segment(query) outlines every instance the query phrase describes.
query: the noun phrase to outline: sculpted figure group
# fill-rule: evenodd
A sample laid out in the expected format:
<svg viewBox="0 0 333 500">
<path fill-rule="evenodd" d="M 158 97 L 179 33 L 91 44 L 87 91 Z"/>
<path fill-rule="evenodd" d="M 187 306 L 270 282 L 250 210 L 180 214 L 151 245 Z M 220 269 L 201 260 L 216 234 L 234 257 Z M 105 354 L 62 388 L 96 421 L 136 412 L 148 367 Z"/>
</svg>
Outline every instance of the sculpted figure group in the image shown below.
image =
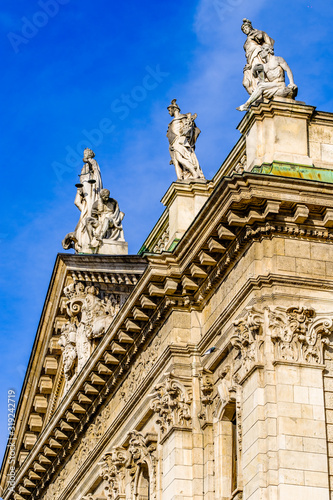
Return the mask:
<svg viewBox="0 0 333 500">
<path fill-rule="evenodd" d="M 244 69 L 243 85 L 251 97 L 245 103 L 237 108 L 239 111 L 246 111 L 249 106 L 261 98 L 265 98 L 272 99 L 274 96 L 292 98 L 296 97 L 298 89 L 294 82 L 292 71 L 284 59 L 274 55 L 274 40 L 268 36 L 265 32 L 253 28 L 251 21 L 244 19 L 241 30 L 247 37 L 244 47 L 247 62 Z M 290 83 L 286 86 L 285 73 L 287 74 Z"/>
<path fill-rule="evenodd" d="M 79 209 L 81 213 L 78 224 L 73 232 L 67 234 L 62 243 L 64 249 L 74 248 L 77 253 L 102 253 L 103 240 L 121 241 L 125 242 L 122 224 L 124 213 L 120 211 L 118 203 L 115 199 L 110 198 L 110 191 L 103 188 L 100 170 L 93 151 L 87 147 L 84 151 L 83 163 L 84 163 L 80 176 L 80 183 L 76 185 L 77 191 L 74 203 Z"/>
</svg>

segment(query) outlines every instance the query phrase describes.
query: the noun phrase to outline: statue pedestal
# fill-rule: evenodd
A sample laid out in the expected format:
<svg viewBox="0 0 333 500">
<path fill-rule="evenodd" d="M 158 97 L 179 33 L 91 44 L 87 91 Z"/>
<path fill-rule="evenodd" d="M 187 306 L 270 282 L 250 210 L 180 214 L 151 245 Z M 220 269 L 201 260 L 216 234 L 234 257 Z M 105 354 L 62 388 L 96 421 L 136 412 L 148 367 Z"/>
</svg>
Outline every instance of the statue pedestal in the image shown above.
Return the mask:
<svg viewBox="0 0 333 500">
<path fill-rule="evenodd" d="M 245 170 L 250 171 L 255 167 L 259 167 L 264 164 L 273 164 L 273 162 L 293 164 L 307 166 L 313 166 L 309 142 L 309 125 L 315 112 L 315 107 L 306 105 L 302 102 L 292 100 L 285 98 L 274 98 L 273 100 L 261 102 L 252 106 L 249 111 L 244 117 L 237 128 L 246 138 L 246 147 L 247 161 Z"/>
<path fill-rule="evenodd" d="M 169 217 L 169 239 L 166 248 L 170 248 L 172 244 L 180 239 L 189 227 L 211 193 L 210 183 L 206 180 L 196 179 L 198 180 L 186 181 L 179 181 L 172 183 L 168 190 L 163 197 L 161 201 L 163 205 L 167 208 Z"/>
<path fill-rule="evenodd" d="M 106 239 L 103 239 L 103 243 L 99 249 L 98 250 L 98 254 L 103 255 L 128 255 L 128 243 L 124 241 L 114 241 Z"/>
</svg>

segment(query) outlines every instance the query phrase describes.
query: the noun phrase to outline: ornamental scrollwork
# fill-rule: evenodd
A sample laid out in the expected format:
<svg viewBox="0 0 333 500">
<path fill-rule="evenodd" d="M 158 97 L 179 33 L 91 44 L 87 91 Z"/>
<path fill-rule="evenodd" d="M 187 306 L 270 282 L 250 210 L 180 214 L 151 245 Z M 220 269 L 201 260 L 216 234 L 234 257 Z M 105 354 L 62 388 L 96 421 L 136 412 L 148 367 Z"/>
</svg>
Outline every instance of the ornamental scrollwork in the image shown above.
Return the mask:
<svg viewBox="0 0 333 500">
<path fill-rule="evenodd" d="M 237 373 L 238 379 L 243 379 L 250 371 L 254 367 L 263 363 L 262 354 L 264 340 L 262 328 L 263 320 L 263 313 L 254 309 L 253 306 L 247 309 L 245 317 L 239 320 L 234 323 L 234 334 L 231 336 L 230 341 L 232 345 L 238 352 L 237 358 L 235 360 L 234 373 Z"/>
<path fill-rule="evenodd" d="M 285 361 L 312 364 L 324 364 L 324 346 L 330 344 L 329 337 L 333 331 L 333 318 L 326 317 L 321 314 L 317 314 L 312 308 L 296 307 L 291 307 L 287 309 L 277 308 L 268 312 L 270 333 L 274 348 L 275 361 Z"/>
<path fill-rule="evenodd" d="M 123 495 L 125 495 L 126 480 L 126 465 L 130 463 L 130 456 L 128 450 L 121 447 L 115 447 L 110 453 L 106 453 L 99 464 L 100 468 L 100 475 L 106 483 L 104 490 L 108 500 L 114 500 L 118 497 L 119 499 Z"/>
<path fill-rule="evenodd" d="M 82 281 L 65 287 L 64 294 L 67 299 L 65 306 L 66 310 L 67 321 L 62 328 L 60 338 L 58 343 L 62 347 L 63 355 L 63 361 L 65 380 L 65 391 L 66 393 L 74 380 L 77 373 L 79 373 L 90 356 L 95 341 L 104 335 L 109 327 L 113 319 L 119 311 L 125 298 L 119 294 L 103 294 L 97 286 L 89 286 L 85 287 Z"/>
<path fill-rule="evenodd" d="M 192 422 L 191 413 L 191 402 L 192 400 L 191 393 L 180 381 L 176 380 L 172 374 L 167 374 L 166 378 L 162 383 L 158 384 L 154 387 L 155 391 L 154 395 L 155 397 L 151 402 L 151 408 L 158 416 L 156 421 L 160 428 L 162 434 L 165 434 L 171 427 L 190 427 Z"/>
<path fill-rule="evenodd" d="M 157 459 L 156 455 L 157 443 L 157 438 L 156 434 L 148 434 L 144 437 L 140 432 L 133 430 L 128 434 L 129 440 L 129 445 L 128 450 L 131 457 L 131 462 L 128 467 L 132 478 L 131 485 L 131 490 L 134 494 L 134 498 L 138 498 L 138 486 L 141 466 L 145 465 L 148 468 L 149 476 L 150 496 L 151 500 L 156 500 L 157 491 L 156 484 L 156 475 Z"/>
<path fill-rule="evenodd" d="M 143 466 L 147 468 L 149 475 L 149 481 L 150 499 L 156 500 L 156 468 L 157 464 L 156 449 L 157 435 L 148 433 L 145 437 L 141 432 L 134 430 L 128 433 L 128 447 L 114 447 L 111 452 L 105 454 L 99 463 L 101 476 L 106 483 L 104 490 L 107 500 L 125 499 L 129 489 L 131 493 L 131 497 L 137 498 L 140 473 Z"/>
<path fill-rule="evenodd" d="M 214 401 L 213 395 L 214 391 L 214 385 L 212 373 L 210 370 L 202 369 L 199 373 L 199 378 L 201 394 L 201 410 L 198 415 L 199 420 L 202 427 L 211 422 L 212 420 L 213 405 Z"/>
</svg>

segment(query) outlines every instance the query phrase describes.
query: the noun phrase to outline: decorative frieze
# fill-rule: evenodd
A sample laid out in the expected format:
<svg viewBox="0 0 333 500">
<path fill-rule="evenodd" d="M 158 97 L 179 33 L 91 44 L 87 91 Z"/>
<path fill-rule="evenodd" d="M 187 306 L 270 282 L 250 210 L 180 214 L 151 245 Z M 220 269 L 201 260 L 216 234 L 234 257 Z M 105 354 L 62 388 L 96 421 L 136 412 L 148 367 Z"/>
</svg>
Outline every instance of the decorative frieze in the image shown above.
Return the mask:
<svg viewBox="0 0 333 500">
<path fill-rule="evenodd" d="M 126 403 L 134 393 L 140 384 L 145 378 L 150 370 L 154 365 L 158 357 L 162 334 L 159 331 L 159 333 L 149 346 L 144 350 L 142 352 L 132 366 L 128 375 L 122 387 L 121 392 L 121 397 Z"/>
<path fill-rule="evenodd" d="M 94 422 L 90 424 L 84 436 L 81 441 L 79 446 L 75 452 L 72 459 L 73 463 L 76 468 L 81 466 L 97 443 L 99 439 L 103 436 L 108 427 L 109 421 L 111 414 L 111 409 L 109 403 L 96 418 Z"/>
</svg>

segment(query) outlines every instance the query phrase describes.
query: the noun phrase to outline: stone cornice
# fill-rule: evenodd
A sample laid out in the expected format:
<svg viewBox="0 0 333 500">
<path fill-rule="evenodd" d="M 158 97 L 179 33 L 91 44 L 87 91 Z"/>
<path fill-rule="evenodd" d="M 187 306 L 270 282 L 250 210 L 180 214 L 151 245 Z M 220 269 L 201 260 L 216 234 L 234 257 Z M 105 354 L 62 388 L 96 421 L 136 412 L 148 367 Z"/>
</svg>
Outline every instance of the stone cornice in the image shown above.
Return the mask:
<svg viewBox="0 0 333 500">
<path fill-rule="evenodd" d="M 312 123 L 317 124 L 329 125 L 333 126 L 333 113 L 326 112 L 320 111 L 315 111 L 315 112 L 312 117 L 311 122 Z"/>
<path fill-rule="evenodd" d="M 302 102 L 294 101 L 290 99 L 279 98 L 275 98 L 271 100 L 265 100 L 251 106 L 250 110 L 245 115 L 236 128 L 244 135 L 250 129 L 255 121 L 261 121 L 265 118 L 272 117 L 276 115 L 296 118 L 297 117 L 303 117 L 310 121 L 314 113 L 316 108 L 313 106 L 306 105 Z"/>
<path fill-rule="evenodd" d="M 251 245 L 253 240 L 263 237 L 271 237 L 274 232 L 288 236 L 333 241 L 333 201 L 330 185 L 322 184 L 319 193 L 318 183 L 296 179 L 271 178 L 253 174 L 243 174 L 221 180 L 205 205 L 172 254 L 147 255 L 148 265 L 142 276 L 124 305 L 57 409 L 47 427 L 43 430 L 25 462 L 18 473 L 17 480 L 21 482 L 30 469 L 37 469 L 41 477 L 38 481 L 39 489 L 31 490 L 31 495 L 38 496 L 70 452 L 70 448 L 101 405 L 116 389 L 143 343 L 154 334 L 162 322 L 173 309 L 188 310 L 192 308 L 202 309 L 204 303 L 223 280 L 232 267 L 241 257 L 245 249 Z M 39 457 L 46 444 L 49 448 L 55 445 L 55 457 L 48 458 L 50 464 L 43 463 L 44 470 L 40 472 Z M 61 422 L 67 422 L 73 430 L 62 431 L 63 441 L 58 452 L 56 435 L 61 426 Z M 85 396 L 91 402 L 80 404 L 80 394 Z"/>
<path fill-rule="evenodd" d="M 40 364 L 41 357 L 44 357 L 47 349 L 47 340 L 43 334 L 45 330 L 45 324 L 49 315 L 55 314 L 55 302 L 63 287 L 65 277 L 55 286 L 56 279 L 57 275 L 62 274 L 64 263 L 57 257 L 52 274 L 49 286 L 44 303 L 34 343 L 28 364 L 26 373 L 16 411 L 15 437 L 17 443 L 22 442 L 25 425 L 22 425 L 22 421 L 27 418 L 26 414 L 31 406 L 34 393 L 34 389 L 36 382 L 36 373 Z M 6 449 L 1 468 L 1 487 L 3 488 L 4 482 L 8 468 L 8 447 Z"/>
<path fill-rule="evenodd" d="M 178 181 L 171 184 L 171 185 L 161 200 L 162 204 L 166 206 L 170 205 L 173 199 L 179 194 L 183 196 L 188 196 L 192 197 L 193 193 L 198 194 L 205 194 L 207 191 L 211 193 L 213 186 L 211 181 L 203 181 L 205 180 L 197 181 L 192 181 Z"/>
<path fill-rule="evenodd" d="M 17 454 L 19 452 L 27 427 L 29 416 L 33 411 L 32 407 L 35 396 L 38 392 L 38 384 L 43 368 L 43 364 L 50 348 L 56 318 L 61 308 L 61 296 L 68 277 L 77 270 L 84 271 L 89 270 L 90 274 L 89 279 L 94 279 L 94 273 L 97 281 L 99 276 L 102 282 L 113 269 L 117 276 L 125 271 L 133 278 L 137 275 L 136 283 L 147 263 L 142 257 L 134 256 L 132 260 L 127 256 L 113 257 L 97 256 L 89 257 L 82 255 L 58 254 L 55 264 L 33 347 L 27 371 L 17 408 L 15 433 Z M 5 454 L 1 471 L 2 489 L 8 468 L 8 453 Z M 57 404 L 58 392 L 58 384 L 56 384 L 55 391 L 51 393 L 53 405 Z"/>
</svg>

